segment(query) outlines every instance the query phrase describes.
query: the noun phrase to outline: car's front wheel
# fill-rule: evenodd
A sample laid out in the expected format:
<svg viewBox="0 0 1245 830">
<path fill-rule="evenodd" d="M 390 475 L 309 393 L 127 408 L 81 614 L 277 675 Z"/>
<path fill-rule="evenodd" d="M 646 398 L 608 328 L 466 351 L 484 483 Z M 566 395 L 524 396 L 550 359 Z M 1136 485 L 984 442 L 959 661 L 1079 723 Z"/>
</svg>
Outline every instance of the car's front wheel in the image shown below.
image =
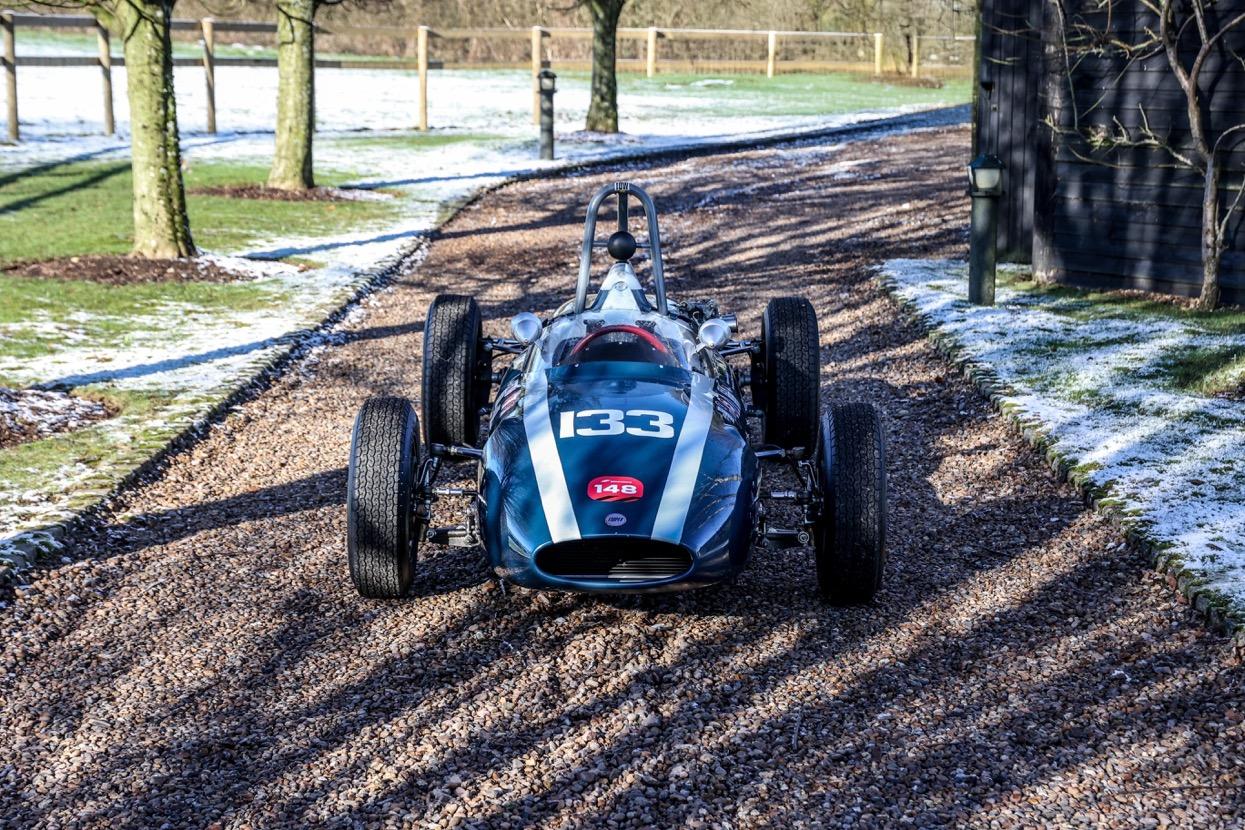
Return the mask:
<svg viewBox="0 0 1245 830">
<path fill-rule="evenodd" d="M 347 492 L 348 558 L 351 578 L 360 595 L 371 598 L 398 598 L 406 593 L 412 581 L 415 556 L 423 529 L 416 517 L 416 486 L 421 464 L 418 420 L 413 405 L 407 400 L 393 396 L 366 400 L 355 421 L 349 458 Z"/>
<path fill-rule="evenodd" d="M 866 402 L 835 405 L 822 420 L 816 464 L 822 499 L 819 517 L 814 528 L 814 537 L 818 583 L 822 596 L 833 605 L 848 605 L 868 602 L 880 588 L 885 560 L 887 496 L 884 443 L 881 422 L 876 408 Z"/>
</svg>

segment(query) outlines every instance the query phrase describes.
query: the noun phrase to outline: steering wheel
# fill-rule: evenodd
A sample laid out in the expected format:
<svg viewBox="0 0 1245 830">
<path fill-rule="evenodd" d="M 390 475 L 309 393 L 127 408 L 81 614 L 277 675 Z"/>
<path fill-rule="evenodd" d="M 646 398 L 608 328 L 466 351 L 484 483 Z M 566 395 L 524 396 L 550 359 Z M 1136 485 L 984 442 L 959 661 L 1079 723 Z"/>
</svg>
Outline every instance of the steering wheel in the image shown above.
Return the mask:
<svg viewBox="0 0 1245 830">
<path fill-rule="evenodd" d="M 642 327 L 626 324 L 617 324 L 603 327 L 587 335 L 578 342 L 569 356 L 573 357 L 581 352 L 592 342 L 598 338 L 612 333 L 624 333 L 633 335 L 642 339 L 645 343 L 663 354 L 672 355 L 670 347 L 653 333 Z"/>
</svg>

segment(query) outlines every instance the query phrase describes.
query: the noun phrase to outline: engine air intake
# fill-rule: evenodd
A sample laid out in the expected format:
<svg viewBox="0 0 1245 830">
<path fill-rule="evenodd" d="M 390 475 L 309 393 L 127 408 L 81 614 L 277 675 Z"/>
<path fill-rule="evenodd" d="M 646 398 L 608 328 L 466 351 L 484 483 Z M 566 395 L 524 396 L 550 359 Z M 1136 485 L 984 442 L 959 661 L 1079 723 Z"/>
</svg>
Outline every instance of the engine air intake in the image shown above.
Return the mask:
<svg viewBox="0 0 1245 830">
<path fill-rule="evenodd" d="M 679 577 L 691 569 L 693 562 L 690 552 L 681 546 L 652 540 L 619 537 L 576 540 L 547 546 L 536 553 L 535 566 L 547 574 L 567 579 L 608 580 L 622 583 L 658 580 Z"/>
</svg>

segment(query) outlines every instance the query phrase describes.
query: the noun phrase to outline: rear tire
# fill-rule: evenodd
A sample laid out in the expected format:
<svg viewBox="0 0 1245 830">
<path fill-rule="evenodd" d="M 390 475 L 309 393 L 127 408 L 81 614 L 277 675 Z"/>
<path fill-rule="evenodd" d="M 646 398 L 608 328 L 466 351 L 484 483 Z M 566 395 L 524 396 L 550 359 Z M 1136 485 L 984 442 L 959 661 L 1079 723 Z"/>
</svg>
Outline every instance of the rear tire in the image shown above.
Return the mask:
<svg viewBox="0 0 1245 830">
<path fill-rule="evenodd" d="M 763 315 L 761 331 L 762 349 L 753 366 L 753 398 L 764 414 L 763 442 L 787 449 L 802 447 L 806 458 L 817 447 L 820 369 L 820 346 L 816 314 L 810 302 L 803 297 L 784 297 L 770 300 Z"/>
<path fill-rule="evenodd" d="M 370 398 L 361 409 L 355 422 L 350 453 L 347 484 L 348 556 L 351 579 L 361 596 L 372 598 L 399 598 L 407 592 L 412 581 L 414 560 L 423 529 L 415 519 L 416 482 L 421 463 L 418 419 L 411 403 L 401 397 Z"/>
<path fill-rule="evenodd" d="M 835 606 L 868 603 L 880 587 L 884 568 L 887 500 L 884 441 L 880 419 L 875 407 L 864 402 L 835 405 L 829 414 L 823 418 L 817 464 L 823 499 L 821 513 L 814 530 L 818 583 L 822 597 Z"/>
<path fill-rule="evenodd" d="M 429 308 L 424 333 L 422 401 L 427 443 L 474 446 L 479 436 L 480 420 L 479 410 L 487 401 L 491 385 L 491 366 L 483 348 L 482 317 L 474 298 L 455 295 L 439 295 Z"/>
</svg>

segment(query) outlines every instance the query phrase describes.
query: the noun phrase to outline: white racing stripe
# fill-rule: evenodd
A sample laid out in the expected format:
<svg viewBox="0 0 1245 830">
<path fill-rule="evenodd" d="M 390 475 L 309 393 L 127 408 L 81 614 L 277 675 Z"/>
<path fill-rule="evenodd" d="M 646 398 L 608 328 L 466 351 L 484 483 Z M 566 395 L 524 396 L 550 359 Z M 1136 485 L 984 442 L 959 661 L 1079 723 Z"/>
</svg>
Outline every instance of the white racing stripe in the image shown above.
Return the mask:
<svg viewBox="0 0 1245 830">
<path fill-rule="evenodd" d="M 696 485 L 713 413 L 713 380 L 705 375 L 693 372 L 688 410 L 677 441 L 651 536 L 656 540 L 679 544 Z"/>
<path fill-rule="evenodd" d="M 540 368 L 530 382 L 525 393 L 524 410 L 524 426 L 542 505 L 552 541 L 558 543 L 581 538 L 551 424 L 548 402 L 546 370 Z"/>
</svg>

